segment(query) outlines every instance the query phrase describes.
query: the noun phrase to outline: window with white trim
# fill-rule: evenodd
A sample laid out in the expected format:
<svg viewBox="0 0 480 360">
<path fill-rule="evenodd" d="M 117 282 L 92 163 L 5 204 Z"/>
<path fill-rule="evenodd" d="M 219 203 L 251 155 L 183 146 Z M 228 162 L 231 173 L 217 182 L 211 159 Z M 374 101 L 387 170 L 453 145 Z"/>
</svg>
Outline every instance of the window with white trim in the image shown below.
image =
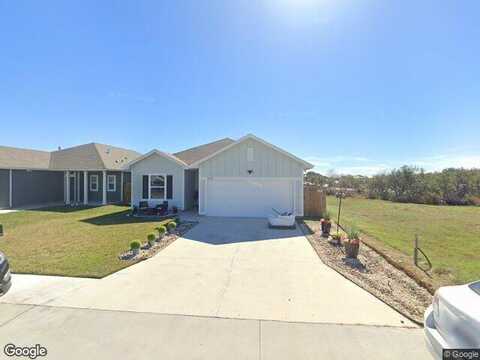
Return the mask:
<svg viewBox="0 0 480 360">
<path fill-rule="evenodd" d="M 98 175 L 96 175 L 92 174 L 91 176 L 90 174 L 89 190 L 93 192 L 97 192 L 98 190 L 98 182 L 99 178 Z"/>
<path fill-rule="evenodd" d="M 165 199 L 166 197 L 166 185 L 165 176 L 163 175 L 150 175 L 149 178 L 149 198 L 152 199 Z"/>
<path fill-rule="evenodd" d="M 110 192 L 115 192 L 116 190 L 116 175 L 107 175 L 107 191 Z"/>
</svg>

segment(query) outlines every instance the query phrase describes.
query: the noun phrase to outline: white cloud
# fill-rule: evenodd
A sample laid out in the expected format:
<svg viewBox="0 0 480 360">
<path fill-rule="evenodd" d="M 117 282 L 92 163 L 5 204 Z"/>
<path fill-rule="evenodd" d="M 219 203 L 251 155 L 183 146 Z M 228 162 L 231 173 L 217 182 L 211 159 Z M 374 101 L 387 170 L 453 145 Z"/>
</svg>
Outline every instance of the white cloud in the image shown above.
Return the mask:
<svg viewBox="0 0 480 360">
<path fill-rule="evenodd" d="M 311 156 L 304 158 L 314 165 L 314 171 L 324 174 L 328 174 L 332 173 L 342 175 L 348 174 L 370 176 L 406 165 L 410 165 L 423 168 L 426 172 L 436 171 L 440 171 L 446 168 L 453 167 L 458 168 L 462 167 L 467 169 L 474 168 L 480 168 L 480 155 L 447 154 L 424 157 L 402 161 L 393 161 L 387 163 L 357 156 L 343 156 L 321 157 Z"/>
<path fill-rule="evenodd" d="M 427 171 L 439 171 L 448 168 L 453 167 L 457 168 L 461 167 L 469 169 L 472 168 L 480 168 L 480 155 L 439 155 L 437 156 L 421 158 L 417 160 L 411 161 L 410 163 L 418 166 L 423 168 Z"/>
<path fill-rule="evenodd" d="M 333 169 L 334 173 L 341 175 L 359 175 L 370 176 L 378 174 L 387 171 L 392 168 L 388 166 L 383 164 L 377 164 L 379 165 L 363 166 L 359 166 L 341 167 Z"/>
<path fill-rule="evenodd" d="M 390 169 L 390 166 L 382 163 L 379 163 L 367 158 L 358 156 L 345 156 L 319 157 L 312 156 L 304 158 L 314 165 L 314 171 L 316 171 L 324 174 L 328 173 L 343 174 L 366 175 L 372 175 Z"/>
</svg>

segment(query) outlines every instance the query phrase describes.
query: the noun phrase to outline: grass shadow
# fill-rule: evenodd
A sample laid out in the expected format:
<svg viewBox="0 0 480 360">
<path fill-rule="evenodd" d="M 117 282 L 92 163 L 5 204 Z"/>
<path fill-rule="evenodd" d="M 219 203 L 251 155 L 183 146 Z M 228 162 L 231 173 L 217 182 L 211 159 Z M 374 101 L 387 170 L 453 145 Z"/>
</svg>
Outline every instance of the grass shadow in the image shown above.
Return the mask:
<svg viewBox="0 0 480 360">
<path fill-rule="evenodd" d="M 71 213 L 80 211 L 87 210 L 94 208 L 99 207 L 99 205 L 90 205 L 74 206 L 70 206 L 60 205 L 58 206 L 50 206 L 38 208 L 27 209 L 24 211 L 42 211 L 46 212 L 67 213 Z"/>
<path fill-rule="evenodd" d="M 112 213 L 90 218 L 81 220 L 81 222 L 99 226 L 109 225 L 132 224 L 141 223 L 160 222 L 174 218 L 174 216 L 170 217 L 163 218 L 147 217 L 136 217 L 130 216 L 130 210 L 125 210 L 114 213 Z"/>
</svg>

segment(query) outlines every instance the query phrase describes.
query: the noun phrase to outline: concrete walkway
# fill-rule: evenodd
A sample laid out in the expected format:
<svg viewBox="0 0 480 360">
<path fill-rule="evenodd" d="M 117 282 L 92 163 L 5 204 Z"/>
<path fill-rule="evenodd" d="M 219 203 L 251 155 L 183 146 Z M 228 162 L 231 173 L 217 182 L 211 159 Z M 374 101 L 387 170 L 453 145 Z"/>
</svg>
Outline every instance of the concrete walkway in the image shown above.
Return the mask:
<svg viewBox="0 0 480 360">
<path fill-rule="evenodd" d="M 6 214 L 16 212 L 19 210 L 11 209 L 0 209 L 0 215 L 2 214 Z"/>
<path fill-rule="evenodd" d="M 53 360 L 116 359 L 132 360 L 143 359 L 193 359 L 285 360 L 298 359 L 307 360 L 328 359 L 332 360 L 355 359 L 364 360 L 379 359 L 402 360 L 406 359 L 425 360 L 431 359 L 425 347 L 421 330 L 403 328 L 278 322 L 274 321 L 224 319 L 207 317 L 153 314 L 149 313 L 93 310 L 56 307 L 0 304 L 0 335 L 2 351 L 7 342 L 20 346 L 31 346 L 39 344 L 47 349 L 47 356 L 37 358 Z M 8 358 L 1 352 L 0 358 Z"/>
<path fill-rule="evenodd" d="M 202 218 L 200 224 L 155 257 L 100 280 L 56 278 L 21 275 L 14 276 L 11 292 L 2 298 L 0 302 L 16 304 L 28 304 L 147 313 L 189 315 L 238 319 L 275 320 L 294 322 L 352 324 L 388 326 L 414 326 L 411 322 L 377 299 L 323 264 L 299 230 L 269 230 L 264 219 L 244 219 Z"/>
<path fill-rule="evenodd" d="M 7 209 L 0 209 L 0 214 L 5 214 L 12 213 L 20 211 L 33 210 L 49 207 L 60 206 L 65 206 L 65 202 L 54 202 L 54 203 L 34 204 Z"/>
</svg>

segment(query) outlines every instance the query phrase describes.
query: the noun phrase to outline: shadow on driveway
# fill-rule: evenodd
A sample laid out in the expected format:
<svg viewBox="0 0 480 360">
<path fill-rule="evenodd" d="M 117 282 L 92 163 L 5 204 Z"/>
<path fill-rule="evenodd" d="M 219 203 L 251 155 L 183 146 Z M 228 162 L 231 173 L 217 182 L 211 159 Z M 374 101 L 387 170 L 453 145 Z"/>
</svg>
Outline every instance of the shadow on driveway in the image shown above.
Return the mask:
<svg viewBox="0 0 480 360">
<path fill-rule="evenodd" d="M 259 218 L 232 218 L 206 217 L 201 219 L 200 224 L 187 233 L 183 235 L 183 239 L 215 245 L 220 245 L 259 241 L 286 239 L 302 235 L 297 224 L 297 229 L 275 229 L 269 228 L 267 219 Z"/>
</svg>

